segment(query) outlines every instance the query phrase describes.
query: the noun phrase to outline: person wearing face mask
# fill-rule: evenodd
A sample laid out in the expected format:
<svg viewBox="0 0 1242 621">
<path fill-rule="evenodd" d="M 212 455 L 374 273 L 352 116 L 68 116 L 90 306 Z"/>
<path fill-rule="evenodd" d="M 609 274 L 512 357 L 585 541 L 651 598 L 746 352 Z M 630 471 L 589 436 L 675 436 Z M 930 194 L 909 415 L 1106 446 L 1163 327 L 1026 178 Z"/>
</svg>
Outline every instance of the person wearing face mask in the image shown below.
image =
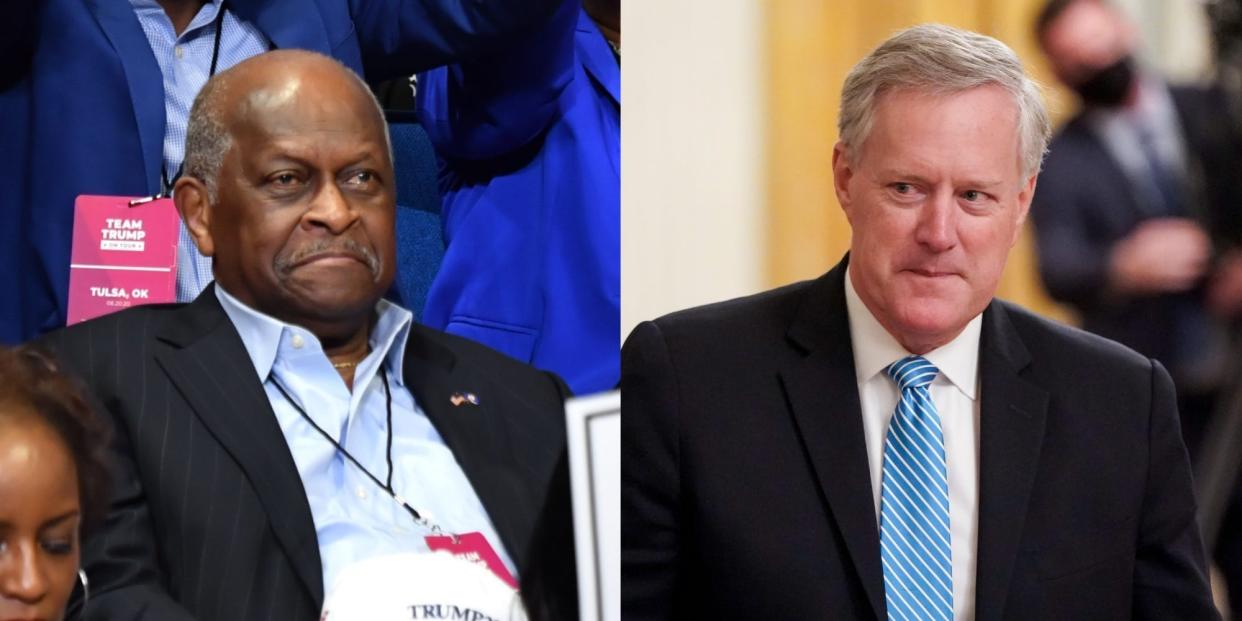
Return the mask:
<svg viewBox="0 0 1242 621">
<path fill-rule="evenodd" d="M 1238 137 L 1231 135 L 1225 102 L 1216 89 L 1171 85 L 1136 61 L 1137 31 L 1120 11 L 1103 0 L 1052 0 L 1045 5 L 1036 22 L 1037 38 L 1057 79 L 1077 94 L 1083 106 L 1053 138 L 1031 209 L 1036 235 L 1041 276 L 1051 296 L 1076 310 L 1084 328 L 1122 343 L 1164 363 L 1176 381 L 1183 431 L 1193 459 L 1225 378 L 1228 350 L 1220 320 L 1241 316 L 1239 263 L 1230 232 L 1212 223 L 1242 202 L 1236 182 Z M 1234 595 L 1234 610 L 1242 607 L 1242 546 L 1241 529 L 1230 524 L 1241 520 L 1226 514 L 1216 557 Z"/>
<path fill-rule="evenodd" d="M 85 588 L 88 579 L 79 570 L 80 542 L 99 524 L 107 508 L 108 467 L 104 457 L 107 432 L 73 383 L 58 371 L 51 359 L 31 348 L 0 349 L 0 621 L 54 621 L 66 618 L 67 602 L 80 583 Z"/>
</svg>

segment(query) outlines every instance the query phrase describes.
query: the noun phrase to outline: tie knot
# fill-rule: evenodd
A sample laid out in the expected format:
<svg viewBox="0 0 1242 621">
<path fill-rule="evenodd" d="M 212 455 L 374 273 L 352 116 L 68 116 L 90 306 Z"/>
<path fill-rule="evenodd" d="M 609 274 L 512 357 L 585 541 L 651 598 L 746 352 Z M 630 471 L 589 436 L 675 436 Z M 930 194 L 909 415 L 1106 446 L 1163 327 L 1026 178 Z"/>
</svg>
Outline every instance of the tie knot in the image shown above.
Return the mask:
<svg viewBox="0 0 1242 621">
<path fill-rule="evenodd" d="M 934 365 L 921 356 L 909 356 L 895 362 L 886 368 L 886 372 L 898 385 L 902 391 L 913 388 L 925 387 L 933 381 L 939 371 Z"/>
</svg>

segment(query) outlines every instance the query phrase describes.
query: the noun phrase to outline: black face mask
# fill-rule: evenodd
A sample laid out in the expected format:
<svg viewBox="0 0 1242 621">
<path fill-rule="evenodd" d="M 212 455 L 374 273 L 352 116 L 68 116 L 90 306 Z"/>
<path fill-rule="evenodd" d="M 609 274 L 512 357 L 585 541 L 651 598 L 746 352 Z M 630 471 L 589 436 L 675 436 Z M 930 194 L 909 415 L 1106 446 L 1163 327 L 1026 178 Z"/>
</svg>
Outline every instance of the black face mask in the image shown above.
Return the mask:
<svg viewBox="0 0 1242 621">
<path fill-rule="evenodd" d="M 1135 75 L 1134 64 L 1130 56 L 1124 56 L 1111 65 L 1097 71 L 1073 87 L 1085 104 L 1090 106 L 1107 107 L 1116 107 L 1123 103 L 1130 91 Z"/>
</svg>

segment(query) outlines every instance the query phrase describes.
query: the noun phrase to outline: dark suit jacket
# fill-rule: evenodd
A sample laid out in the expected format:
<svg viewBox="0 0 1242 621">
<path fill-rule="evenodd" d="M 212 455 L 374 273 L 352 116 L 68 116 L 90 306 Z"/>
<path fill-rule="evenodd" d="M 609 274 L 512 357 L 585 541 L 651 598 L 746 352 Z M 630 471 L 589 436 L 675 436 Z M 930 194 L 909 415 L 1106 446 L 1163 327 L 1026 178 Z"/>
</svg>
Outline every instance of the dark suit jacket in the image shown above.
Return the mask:
<svg viewBox="0 0 1242 621">
<path fill-rule="evenodd" d="M 85 383 L 115 425 L 116 490 L 106 524 L 84 549 L 84 564 L 92 584 L 87 619 L 317 620 L 325 594 L 315 528 L 299 474 L 267 398 L 236 330 L 219 304 L 212 285 L 192 304 L 138 307 L 50 334 L 44 341 Z M 462 466 L 516 565 L 521 566 L 557 460 L 564 447 L 563 384 L 557 379 L 469 341 L 414 324 L 405 354 L 405 382 Z M 448 398 L 456 391 L 471 391 L 480 398 L 477 407 L 454 408 Z"/>
<path fill-rule="evenodd" d="M 5 0 L 0 22 L 0 45 L 6 53 L 0 66 L 0 204 L 0 304 L 0 342 L 15 343 L 65 325 L 74 200 L 80 194 L 144 196 L 159 191 L 165 127 L 165 99 L 160 69 L 132 7 L 126 0 Z M 491 51 L 548 16 L 561 0 L 229 0 L 228 9 L 255 26 L 275 48 L 311 50 L 328 55 L 375 82 Z"/>
<path fill-rule="evenodd" d="M 1179 321 L 1205 321 L 1200 292 L 1143 296 L 1120 296 L 1108 291 L 1108 260 L 1115 244 L 1134 230 L 1143 221 L 1158 215 L 1145 208 L 1143 196 L 1090 126 L 1084 113 L 1071 119 L 1053 139 L 1034 195 L 1031 214 L 1035 228 L 1041 276 L 1051 296 L 1074 307 L 1081 315 L 1084 329 L 1120 342 L 1162 362 L 1178 376 L 1175 348 Z M 1238 147 L 1222 96 L 1216 91 L 1188 88 L 1172 88 L 1171 93 L 1184 138 L 1189 175 L 1183 180 L 1184 216 L 1201 219 L 1221 247 L 1236 245 L 1242 236 L 1237 207 L 1242 204 L 1242 189 L 1236 181 L 1239 164 Z"/>
<path fill-rule="evenodd" d="M 844 263 L 821 278 L 750 297 L 676 313 L 638 326 L 623 348 L 622 589 L 624 619 L 886 619 L 878 535 L 844 295 Z M 1109 341 L 1044 320 L 996 300 L 984 312 L 980 349 L 981 417 L 976 596 L 977 619 L 1215 619 L 1197 527 L 1187 459 L 1179 433 L 1172 383 L 1161 366 Z"/>
</svg>

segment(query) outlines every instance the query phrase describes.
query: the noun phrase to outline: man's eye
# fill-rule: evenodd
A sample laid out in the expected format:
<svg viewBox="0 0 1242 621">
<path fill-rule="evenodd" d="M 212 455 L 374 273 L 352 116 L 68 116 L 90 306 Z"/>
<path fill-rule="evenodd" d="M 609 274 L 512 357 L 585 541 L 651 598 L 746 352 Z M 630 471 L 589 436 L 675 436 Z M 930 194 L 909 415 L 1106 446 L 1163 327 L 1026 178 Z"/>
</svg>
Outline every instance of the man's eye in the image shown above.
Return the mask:
<svg viewBox="0 0 1242 621">
<path fill-rule="evenodd" d="M 913 192 L 914 188 L 911 184 L 902 182 L 897 183 L 893 184 L 893 189 L 899 194 L 907 194 Z"/>
<path fill-rule="evenodd" d="M 271 178 L 271 182 L 277 185 L 291 185 L 297 181 L 296 175 L 290 172 L 281 173 Z"/>
<path fill-rule="evenodd" d="M 376 175 L 370 171 L 360 171 L 351 176 L 350 181 L 355 184 L 366 184 L 376 180 Z"/>
<path fill-rule="evenodd" d="M 975 190 L 968 190 L 962 193 L 962 197 L 966 200 L 970 202 L 977 202 L 982 200 L 986 197 L 982 192 Z"/>
</svg>

